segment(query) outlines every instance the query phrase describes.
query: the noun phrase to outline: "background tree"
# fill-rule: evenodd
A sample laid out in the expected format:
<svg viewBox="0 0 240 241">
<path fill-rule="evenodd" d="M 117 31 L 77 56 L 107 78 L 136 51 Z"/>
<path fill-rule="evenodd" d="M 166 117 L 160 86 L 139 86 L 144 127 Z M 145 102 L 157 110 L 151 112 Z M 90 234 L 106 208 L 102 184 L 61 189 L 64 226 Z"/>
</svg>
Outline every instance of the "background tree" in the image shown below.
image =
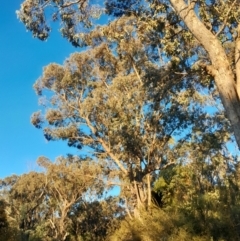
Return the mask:
<svg viewBox="0 0 240 241">
<path fill-rule="evenodd" d="M 9 218 L 8 213 L 8 205 L 5 199 L 3 197 L 0 201 L 0 240 L 11 241 L 20 241 L 20 233 L 18 229 L 15 226 L 11 219 Z"/>
<path fill-rule="evenodd" d="M 9 226 L 7 218 L 6 209 L 6 204 L 5 200 L 0 200 L 0 238 L 2 239 L 6 238 L 7 241 L 8 230 Z"/>
<path fill-rule="evenodd" d="M 77 205 L 82 200 L 84 200 L 84 195 L 90 195 L 93 193 L 100 196 L 103 191 L 103 181 L 100 175 L 100 167 L 97 165 L 89 165 L 89 161 L 81 161 L 78 157 L 69 156 L 65 158 L 63 157 L 57 158 L 54 164 L 49 160 L 43 157 L 38 158 L 38 162 L 45 170 L 46 180 L 47 184 L 46 189 L 45 212 L 46 212 L 44 224 L 44 228 L 47 233 L 45 235 L 51 240 L 57 240 L 62 241 L 66 240 L 69 235 L 71 227 L 71 220 L 69 217 L 74 205 Z"/>
<path fill-rule="evenodd" d="M 92 240 L 101 241 L 107 240 L 107 237 L 111 235 L 118 228 L 120 221 L 124 218 L 126 214 L 124 208 L 119 205 L 119 198 L 110 196 L 102 200 L 84 201 L 75 204 L 69 216 L 72 222 L 70 234 L 74 237 L 78 237 L 83 240 L 88 241 Z"/>
<path fill-rule="evenodd" d="M 71 207 L 68 216 L 65 220 L 65 226 L 69 233 L 66 240 L 133 240 L 167 240 L 193 240 L 197 241 L 210 240 L 238 240 L 240 235 L 239 230 L 239 214 L 240 210 L 239 201 L 239 166 L 235 157 L 225 153 L 226 164 L 223 169 L 222 162 L 215 163 L 216 159 L 212 158 L 207 162 L 203 162 L 196 156 L 186 164 L 169 166 L 160 172 L 160 176 L 154 184 L 154 191 L 163 193 L 163 198 L 164 204 L 162 209 L 157 206 L 150 206 L 147 211 L 142 211 L 140 219 L 131 219 L 127 216 L 125 211 L 115 198 L 110 198 L 91 202 L 88 194 L 88 199 L 82 198 Z M 8 228 L 0 237 L 6 237 L 6 240 L 32 240 L 36 241 L 49 240 L 56 240 L 51 233 L 51 227 L 47 219 L 51 218 L 57 227 L 60 221 L 61 199 L 56 198 L 56 203 L 48 201 L 43 201 L 42 209 L 38 208 L 38 215 L 44 219 L 33 219 L 35 226 L 30 230 L 26 230 L 25 235 L 20 236 L 19 229 L 15 226 L 13 222 L 9 222 Z M 16 220 L 19 215 L 18 212 L 12 213 L 6 210 L 11 216 L 9 220 Z M 5 191 L 5 200 L 7 200 L 7 189 L 11 199 L 13 191 L 8 187 Z M 55 213 L 51 215 L 43 215 L 52 211 L 55 207 Z M 47 160 L 42 159 L 41 164 L 48 164 Z M 19 202 L 19 210 L 24 205 Z M 54 199 L 54 191 L 50 199 Z M 60 179 L 53 179 L 56 183 Z M 17 189 L 22 190 L 17 184 Z M 17 206 L 14 210 L 18 211 Z M 47 196 L 51 195 L 50 191 Z M 65 176 L 64 180 L 68 180 Z M 62 174 L 60 178 L 63 179 Z"/>
<path fill-rule="evenodd" d="M 9 213 L 8 215 L 11 222 L 11 226 L 17 229 L 21 235 L 21 240 L 28 240 L 34 233 L 36 228 L 39 224 L 43 218 L 43 208 L 44 204 L 43 201 L 45 197 L 45 187 L 46 185 L 43 173 L 31 172 L 20 176 L 13 176 L 5 178 L 2 183 L 3 192 L 7 194 L 5 198 L 9 207 Z"/>
<path fill-rule="evenodd" d="M 2 230 L 3 228 L 7 228 L 8 226 L 7 216 L 6 213 L 5 208 L 6 210 L 6 204 L 4 200 L 0 200 L 0 229 Z"/>
<path fill-rule="evenodd" d="M 160 178 L 155 183 L 154 188 L 156 192 L 160 192 L 163 194 L 164 210 L 171 215 L 176 226 L 183 228 L 190 234 L 194 236 L 204 236 L 208 240 L 239 240 L 239 204 L 238 185 L 236 182 L 236 175 L 238 171 L 238 162 L 233 156 L 229 155 L 226 157 L 221 157 L 218 159 L 224 158 L 224 162 L 221 162 L 214 157 L 208 159 L 208 162 L 203 162 L 197 158 L 194 159 L 186 165 L 179 165 L 165 170 L 160 174 Z"/>
<path fill-rule="evenodd" d="M 8 177 L 2 180 L 2 188 L 1 193 L 4 194 L 4 199 L 9 207 L 8 214 L 12 230 L 16 227 L 17 233 L 21 234 L 20 241 L 27 241 L 32 240 L 37 241 L 45 240 L 43 241 L 63 241 L 70 238 L 70 234 L 74 228 L 74 213 L 78 211 L 74 209 L 81 209 L 80 205 L 91 206 L 88 202 L 92 196 L 96 199 L 102 197 L 104 179 L 102 178 L 101 167 L 98 165 L 89 165 L 88 160 L 81 160 L 77 157 L 69 156 L 65 158 L 60 156 L 55 163 L 41 156 L 38 160 L 39 165 L 44 168 L 44 173 L 32 172 L 18 176 Z M 81 225 L 86 227 L 88 225 L 86 216 L 82 215 L 84 221 Z M 104 222 L 102 222 L 102 227 L 97 230 L 103 230 Z M 82 235 L 78 233 L 79 237 Z"/>
</svg>

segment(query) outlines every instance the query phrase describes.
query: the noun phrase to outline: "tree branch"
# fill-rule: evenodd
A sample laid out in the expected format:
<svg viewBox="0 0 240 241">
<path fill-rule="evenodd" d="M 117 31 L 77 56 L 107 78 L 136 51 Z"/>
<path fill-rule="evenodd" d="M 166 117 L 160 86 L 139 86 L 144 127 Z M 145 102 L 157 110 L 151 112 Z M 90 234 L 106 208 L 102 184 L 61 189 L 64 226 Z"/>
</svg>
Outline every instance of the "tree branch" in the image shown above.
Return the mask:
<svg viewBox="0 0 240 241">
<path fill-rule="evenodd" d="M 239 99 L 240 99 L 240 24 L 238 24 L 237 31 L 237 36 L 235 46 L 235 60 L 236 76 L 236 87 Z"/>
<path fill-rule="evenodd" d="M 78 0 L 74 2 L 68 2 L 62 5 L 60 8 L 64 8 L 68 7 L 72 5 L 78 4 L 78 3 L 82 2 L 82 6 L 84 4 L 85 0 Z"/>
<path fill-rule="evenodd" d="M 102 146 L 110 157 L 112 158 L 119 167 L 121 170 L 122 171 L 126 174 L 128 173 L 127 171 L 118 159 L 111 151 L 107 144 L 105 143 L 103 139 L 97 136 L 97 132 L 96 130 L 91 124 L 88 118 L 85 119 L 89 127 L 93 133 L 97 138 L 98 142 L 101 143 Z"/>
<path fill-rule="evenodd" d="M 188 28 L 203 47 L 208 54 L 212 65 L 215 70 L 214 75 L 215 73 L 214 79 L 220 95 L 221 100 L 225 109 L 226 114 L 231 123 L 232 128 L 239 148 L 240 148 L 240 105 L 239 97 L 235 82 L 235 77 L 228 58 L 222 44 L 216 36 L 212 32 L 208 30 L 204 24 L 198 17 L 193 8 L 187 6 L 184 0 L 170 0 L 173 7 L 177 13 L 181 17 Z"/>
<path fill-rule="evenodd" d="M 136 74 L 138 79 L 139 79 L 140 83 L 143 84 L 142 80 L 140 76 L 134 63 L 134 61 L 132 57 L 132 56 L 129 55 L 130 59 L 132 63 L 133 68 Z"/>
</svg>

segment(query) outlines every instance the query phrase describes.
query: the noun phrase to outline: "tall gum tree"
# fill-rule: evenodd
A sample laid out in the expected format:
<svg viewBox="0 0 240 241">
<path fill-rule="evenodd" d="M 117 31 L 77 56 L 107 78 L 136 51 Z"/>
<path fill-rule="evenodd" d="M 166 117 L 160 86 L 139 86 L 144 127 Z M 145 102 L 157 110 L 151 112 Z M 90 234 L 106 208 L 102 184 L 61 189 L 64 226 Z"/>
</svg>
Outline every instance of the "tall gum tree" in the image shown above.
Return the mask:
<svg viewBox="0 0 240 241">
<path fill-rule="evenodd" d="M 33 32 L 34 36 L 44 40 L 48 37 L 51 30 L 47 20 L 50 15 L 48 9 L 52 8 L 53 12 L 52 17 L 54 21 L 59 20 L 61 23 L 61 34 L 65 37 L 75 46 L 97 45 L 102 42 L 106 35 L 102 28 L 98 27 L 94 28 L 94 19 L 100 17 L 103 12 L 113 16 L 113 20 L 131 16 L 136 19 L 136 27 L 140 29 L 145 23 L 145 27 L 142 30 L 142 38 L 145 35 L 144 30 L 152 29 L 156 37 L 147 39 L 154 45 L 157 45 L 161 53 L 164 53 L 163 63 L 170 60 L 181 66 L 181 72 L 191 74 L 195 73 L 195 79 L 204 78 L 208 74 L 214 80 L 220 95 L 227 117 L 231 123 L 232 129 L 239 147 L 240 147 L 240 110 L 239 51 L 240 46 L 239 29 L 238 23 L 240 14 L 239 1 L 235 0 L 219 1 L 206 1 L 202 0 L 196 1 L 171 0 L 167 1 L 162 0 L 128 1 L 127 2 L 114 0 L 105 1 L 105 7 L 93 4 L 93 2 L 84 0 L 74 1 L 68 1 L 64 0 L 60 1 L 33 1 L 28 0 L 24 1 L 18 14 L 21 21 L 25 24 L 27 28 Z M 89 33 L 91 31 L 99 34 L 94 42 L 90 41 Z M 189 38 L 189 41 L 183 41 L 184 38 Z"/>
<path fill-rule="evenodd" d="M 182 155 L 178 151 L 184 142 L 191 142 L 192 135 L 203 128 L 220 132 L 220 135 L 213 136 L 211 143 L 219 143 L 215 149 L 221 148 L 221 143 L 229 140 L 228 125 L 221 111 L 217 111 L 218 117 L 207 114 L 203 107 L 208 103 L 210 95 L 216 92 L 214 88 L 209 91 L 204 79 L 196 81 L 191 75 L 186 76 L 177 65 L 170 68 L 161 65 L 158 48 L 147 41 L 153 35 L 150 29 L 148 38 L 141 38 L 140 33 L 134 25 L 135 17 L 125 17 L 111 24 L 110 28 L 106 27 L 103 31 L 108 32 L 107 37 L 93 48 L 87 51 L 73 54 L 61 65 L 52 63 L 44 68 L 42 76 L 35 82 L 34 87 L 44 107 L 41 112 L 33 113 L 32 122 L 36 127 L 42 127 L 45 137 L 49 140 L 66 140 L 69 145 L 87 151 L 92 158 L 93 167 L 97 161 L 102 167 L 106 185 L 119 185 L 121 190 L 120 196 L 126 206 L 129 216 L 138 215 L 138 210 L 151 206 L 151 190 L 158 171 L 176 163 Z M 85 36 L 88 42 L 96 43 L 99 38 L 99 33 L 93 32 Z M 216 119 L 221 123 L 216 125 Z M 145 29 L 145 35 L 149 31 Z M 43 96 L 47 90 L 47 96 Z M 176 63 L 172 61 L 172 66 Z"/>
<path fill-rule="evenodd" d="M 235 17 L 231 11 L 234 11 L 239 5 L 238 1 L 226 1 L 224 8 L 228 8 L 228 11 L 224 17 L 224 21 L 222 25 L 215 34 L 199 19 L 195 11 L 196 1 L 191 1 L 187 4 L 182 0 L 170 0 L 174 8 L 195 37 L 204 48 L 208 54 L 211 62 L 211 65 L 206 66 L 208 71 L 214 79 L 220 95 L 227 116 L 231 123 L 234 134 L 239 147 L 240 147 L 240 25 L 237 24 L 240 19 L 236 19 L 237 25 L 235 31 L 235 47 L 234 72 L 232 68 L 224 48 L 223 47 L 221 41 L 219 41 L 218 36 L 228 25 L 229 18 L 233 16 Z"/>
</svg>

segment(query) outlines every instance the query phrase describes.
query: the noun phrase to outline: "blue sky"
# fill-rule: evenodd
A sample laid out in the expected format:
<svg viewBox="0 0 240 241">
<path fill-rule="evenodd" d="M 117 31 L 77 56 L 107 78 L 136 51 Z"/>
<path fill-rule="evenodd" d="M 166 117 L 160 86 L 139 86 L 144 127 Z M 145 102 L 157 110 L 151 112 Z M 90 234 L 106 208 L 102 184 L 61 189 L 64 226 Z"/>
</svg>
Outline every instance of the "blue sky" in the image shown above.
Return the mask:
<svg viewBox="0 0 240 241">
<path fill-rule="evenodd" d="M 36 160 L 38 156 L 43 155 L 53 160 L 57 156 L 70 152 L 76 154 L 77 150 L 68 148 L 66 143 L 62 142 L 47 142 L 44 138 L 42 131 L 37 129 L 30 124 L 30 117 L 33 112 L 39 109 L 37 97 L 32 87 L 35 81 L 42 74 L 42 68 L 51 62 L 63 63 L 70 53 L 80 50 L 71 46 L 67 40 L 63 39 L 58 31 L 53 31 L 51 37 L 45 42 L 33 38 L 30 32 L 26 32 L 24 25 L 18 20 L 15 13 L 19 8 L 22 0 L 15 0 L 4 4 L 0 9 L 0 54 L 1 58 L 0 63 L 0 159 L 0 178 L 8 176 L 12 174 L 19 174 L 32 170 L 36 170 Z"/>
</svg>

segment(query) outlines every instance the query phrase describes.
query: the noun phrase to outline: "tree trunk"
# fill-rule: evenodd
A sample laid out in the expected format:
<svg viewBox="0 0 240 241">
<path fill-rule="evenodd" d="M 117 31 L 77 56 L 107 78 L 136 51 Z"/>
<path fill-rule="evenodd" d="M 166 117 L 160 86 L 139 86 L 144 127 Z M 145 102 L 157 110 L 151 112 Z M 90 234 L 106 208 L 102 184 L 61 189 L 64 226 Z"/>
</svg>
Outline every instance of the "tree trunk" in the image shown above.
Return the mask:
<svg viewBox="0 0 240 241">
<path fill-rule="evenodd" d="M 151 177 L 149 172 L 147 175 L 147 201 L 148 207 L 150 207 L 152 202 L 151 189 Z"/>
<path fill-rule="evenodd" d="M 61 209 L 61 216 L 59 222 L 59 238 L 58 236 L 59 241 L 65 241 L 67 236 L 68 236 L 68 231 L 67 233 L 66 228 L 65 221 L 67 216 L 68 202 L 65 200 L 63 203 L 63 207 Z"/>
<path fill-rule="evenodd" d="M 235 82 L 234 75 L 229 63 L 226 53 L 220 42 L 214 34 L 211 31 L 210 32 L 196 15 L 194 11 L 194 5 L 193 1 L 189 6 L 182 0 L 170 0 L 175 10 L 183 20 L 188 28 L 199 42 L 204 48 L 207 52 L 210 58 L 212 65 L 208 69 L 210 73 L 214 79 L 219 92 L 222 103 L 225 109 L 226 115 L 229 120 L 239 148 L 240 150 L 240 97 L 236 91 L 240 88 L 236 85 L 240 85 L 239 81 Z M 239 45 L 240 48 L 240 44 L 236 44 L 236 57 L 239 53 L 238 46 Z M 236 67 L 238 67 L 239 63 L 236 58 Z"/>
</svg>

